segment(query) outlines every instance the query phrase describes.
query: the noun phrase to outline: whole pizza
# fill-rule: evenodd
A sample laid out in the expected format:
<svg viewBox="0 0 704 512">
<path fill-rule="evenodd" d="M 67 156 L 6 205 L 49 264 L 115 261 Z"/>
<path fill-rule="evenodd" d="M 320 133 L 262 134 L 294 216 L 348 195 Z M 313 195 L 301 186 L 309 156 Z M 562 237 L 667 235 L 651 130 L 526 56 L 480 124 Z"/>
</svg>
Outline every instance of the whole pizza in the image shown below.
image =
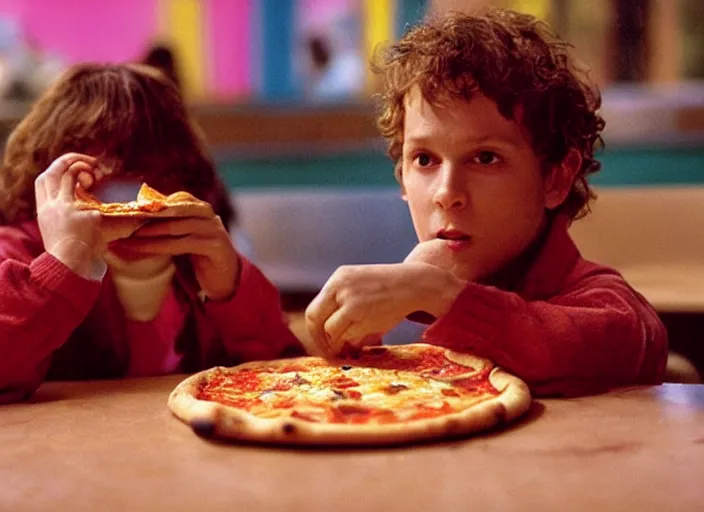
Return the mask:
<svg viewBox="0 0 704 512">
<path fill-rule="evenodd" d="M 459 436 L 491 428 L 516 419 L 530 409 L 531 397 L 527 384 L 485 359 L 423 343 L 405 345 L 366 347 L 353 358 L 329 361 L 316 357 L 306 357 L 245 363 L 231 368 L 217 367 L 194 374 L 179 384 L 169 396 L 168 405 L 171 411 L 201 436 L 271 443 L 323 445 L 366 445 L 403 443 L 418 440 Z"/>
</svg>

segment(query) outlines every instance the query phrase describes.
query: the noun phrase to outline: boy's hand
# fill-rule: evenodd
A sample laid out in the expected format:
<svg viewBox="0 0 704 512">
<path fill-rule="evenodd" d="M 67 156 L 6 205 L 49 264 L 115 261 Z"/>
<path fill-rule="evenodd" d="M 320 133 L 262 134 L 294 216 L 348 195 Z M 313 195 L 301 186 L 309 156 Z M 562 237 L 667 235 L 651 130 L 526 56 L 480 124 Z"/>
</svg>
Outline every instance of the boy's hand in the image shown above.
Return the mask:
<svg viewBox="0 0 704 512">
<path fill-rule="evenodd" d="M 426 263 L 438 267 L 447 271 L 459 278 L 465 281 L 475 281 L 479 278 L 479 274 L 466 262 L 458 263 L 448 246 L 446 241 L 439 239 L 433 239 L 417 244 L 405 259 L 404 263 Z"/>
<path fill-rule="evenodd" d="M 358 347 L 388 331 L 403 320 L 411 313 L 422 310 L 438 316 L 446 311 L 450 304 L 449 297 L 455 298 L 464 285 L 450 273 L 434 266 L 421 263 L 404 263 L 402 264 L 344 266 L 335 271 L 316 298 L 311 303 L 306 311 L 306 321 L 314 346 L 306 347 L 310 353 L 327 357 L 337 356 L 346 344 Z"/>
<path fill-rule="evenodd" d="M 418 243 L 407 256 L 404 261 L 406 263 L 427 263 L 446 270 L 452 272 L 454 268 L 454 262 L 450 253 L 444 240 L 437 239 L 433 239 L 424 242 Z"/>
<path fill-rule="evenodd" d="M 153 220 L 136 231 L 131 238 L 118 241 L 119 247 L 135 252 L 153 255 L 189 255 L 194 268 L 195 276 L 203 292 L 212 300 L 225 300 L 231 297 L 236 290 L 240 266 L 239 256 L 225 227 L 218 215 L 210 218 L 192 218 Z"/>
<path fill-rule="evenodd" d="M 45 250 L 79 275 L 87 279 L 100 280 L 105 274 L 106 266 L 101 257 L 110 241 L 129 236 L 138 227 L 141 221 L 134 219 L 103 219 L 98 212 L 79 210 L 76 204 L 75 189 L 78 183 L 85 188 L 90 188 L 104 177 L 95 158 L 77 153 L 67 153 L 58 158 L 42 173 L 35 179 L 35 191 L 37 214 L 37 219 Z"/>
</svg>

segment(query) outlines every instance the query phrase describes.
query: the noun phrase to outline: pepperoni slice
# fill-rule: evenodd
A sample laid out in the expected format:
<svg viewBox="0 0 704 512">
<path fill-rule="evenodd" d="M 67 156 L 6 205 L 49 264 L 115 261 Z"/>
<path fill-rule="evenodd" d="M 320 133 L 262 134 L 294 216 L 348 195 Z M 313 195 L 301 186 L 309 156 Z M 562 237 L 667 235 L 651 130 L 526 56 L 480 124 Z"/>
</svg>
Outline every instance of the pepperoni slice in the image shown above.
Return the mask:
<svg viewBox="0 0 704 512">
<path fill-rule="evenodd" d="M 358 382 L 350 378 L 345 375 L 341 375 L 335 377 L 328 382 L 329 386 L 335 388 L 339 389 L 343 389 L 360 386 Z"/>
<path fill-rule="evenodd" d="M 210 393 L 204 393 L 198 398 L 205 400 L 211 401 L 230 406 L 242 410 L 249 411 L 254 407 L 262 404 L 262 401 L 257 398 L 235 397 L 220 393 L 214 392 Z"/>
<path fill-rule="evenodd" d="M 260 390 L 262 385 L 259 373 L 249 369 L 243 370 L 231 373 L 221 373 L 212 377 L 201 389 L 201 392 L 206 392 L 210 390 L 216 390 L 221 387 L 235 390 L 243 392 Z"/>
</svg>

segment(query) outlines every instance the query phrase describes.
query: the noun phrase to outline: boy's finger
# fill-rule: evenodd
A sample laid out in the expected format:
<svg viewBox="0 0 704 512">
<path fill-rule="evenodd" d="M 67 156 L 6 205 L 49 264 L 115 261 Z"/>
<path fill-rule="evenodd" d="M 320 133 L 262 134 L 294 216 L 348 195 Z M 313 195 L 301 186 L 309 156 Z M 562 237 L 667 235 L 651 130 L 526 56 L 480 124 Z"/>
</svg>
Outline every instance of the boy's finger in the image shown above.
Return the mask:
<svg viewBox="0 0 704 512">
<path fill-rule="evenodd" d="M 338 357 L 339 359 L 348 360 L 357 360 L 361 358 L 362 354 L 362 350 L 361 346 L 357 346 L 351 343 L 345 342 L 339 352 Z"/>
<path fill-rule="evenodd" d="M 325 322 L 323 330 L 327 336 L 325 341 L 328 355 L 333 356 L 338 355 L 344 344 L 349 338 L 346 332 L 353 326 L 353 322 L 345 308 L 340 308 L 335 311 Z"/>
<path fill-rule="evenodd" d="M 383 338 L 381 334 L 363 334 L 364 330 L 363 326 L 358 323 L 352 326 L 345 334 L 346 342 L 351 343 L 360 350 L 363 347 L 368 346 L 383 345 Z"/>
<path fill-rule="evenodd" d="M 368 331 L 368 327 L 364 325 L 364 322 L 350 322 L 350 324 L 341 335 L 340 343 L 346 343 L 354 346 L 361 350 L 361 347 L 369 345 L 377 345 L 381 344 L 381 336 L 378 334 L 370 334 Z"/>
<path fill-rule="evenodd" d="M 339 307 L 333 296 L 324 287 L 320 293 L 316 296 L 306 309 L 305 316 L 306 325 L 315 346 L 311 348 L 311 352 L 318 353 L 327 347 L 328 343 L 324 327 L 327 320 Z"/>
<path fill-rule="evenodd" d="M 419 243 L 414 248 L 404 260 L 404 263 L 427 263 L 435 266 L 444 267 L 447 263 L 451 261 L 451 253 L 448 251 L 446 242 L 439 239 L 435 239 Z"/>
</svg>

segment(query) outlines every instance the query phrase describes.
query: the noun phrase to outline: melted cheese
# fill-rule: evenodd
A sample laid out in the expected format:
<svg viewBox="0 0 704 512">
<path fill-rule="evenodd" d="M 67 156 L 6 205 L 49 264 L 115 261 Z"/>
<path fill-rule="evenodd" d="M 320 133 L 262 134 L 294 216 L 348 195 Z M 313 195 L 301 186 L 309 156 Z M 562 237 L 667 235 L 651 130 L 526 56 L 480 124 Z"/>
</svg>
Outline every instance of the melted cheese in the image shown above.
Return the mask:
<svg viewBox="0 0 704 512">
<path fill-rule="evenodd" d="M 418 371 L 399 369 L 387 369 L 371 366 L 356 365 L 334 366 L 325 364 L 299 365 L 299 371 L 282 371 L 287 369 L 285 362 L 261 363 L 261 369 L 255 372 L 256 385 L 236 387 L 226 380 L 214 389 L 214 393 L 237 404 L 244 403 L 243 408 L 256 416 L 267 418 L 286 416 L 293 416 L 309 421 L 322 421 L 364 423 L 389 422 L 390 416 L 398 422 L 452 413 L 493 396 L 496 392 L 486 381 L 487 371 L 478 376 L 474 369 L 467 367 L 466 375 L 460 374 L 451 380 L 428 377 L 429 371 Z M 477 389 L 461 385 L 462 380 L 477 384 Z M 232 376 L 237 377 L 236 368 Z"/>
</svg>

